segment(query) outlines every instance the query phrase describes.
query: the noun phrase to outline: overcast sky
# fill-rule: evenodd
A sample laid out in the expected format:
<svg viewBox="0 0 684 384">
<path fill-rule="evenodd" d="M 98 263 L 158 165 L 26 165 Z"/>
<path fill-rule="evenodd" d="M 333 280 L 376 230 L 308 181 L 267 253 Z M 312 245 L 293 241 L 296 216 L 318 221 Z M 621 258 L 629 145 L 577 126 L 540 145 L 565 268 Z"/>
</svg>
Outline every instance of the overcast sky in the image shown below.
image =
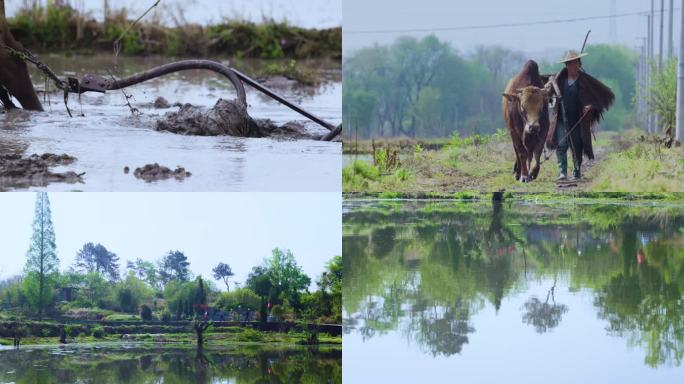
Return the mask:
<svg viewBox="0 0 684 384">
<path fill-rule="evenodd" d="M 432 32 L 356 33 L 362 31 L 425 29 L 432 29 L 534 22 L 597 16 L 607 16 L 611 14 L 611 0 L 481 0 L 475 1 L 455 0 L 343 0 L 343 45 L 345 54 L 356 49 L 376 43 L 383 44 L 391 43 L 400 35 L 424 36 Z M 542 53 L 551 54 L 569 49 L 580 49 L 587 30 L 592 30 L 588 44 L 609 43 L 618 43 L 633 47 L 642 44 L 638 39 L 647 35 L 647 17 L 635 15 L 615 18 L 615 33 L 611 35 L 610 20 L 604 19 L 514 27 L 448 31 L 435 31 L 434 34 L 462 52 L 468 52 L 478 45 L 502 45 L 528 53 Z M 651 1 L 645 0 L 615 0 L 615 14 L 618 15 L 650 10 Z M 675 10 L 673 40 L 679 41 L 680 10 Z M 668 16 L 666 11 L 664 32 L 667 37 Z M 655 0 L 656 10 L 660 9 L 660 0 Z M 659 26 L 659 14 L 657 13 L 655 26 Z M 678 0 L 673 2 L 678 8 L 682 2 Z M 665 0 L 665 8 L 669 7 L 669 0 Z M 656 53 L 659 46 L 656 39 Z M 657 28 L 656 38 L 660 35 Z"/>
<path fill-rule="evenodd" d="M 314 280 L 322 273 L 328 260 L 341 252 L 341 197 L 339 193 L 49 193 L 61 271 L 73 264 L 76 252 L 87 242 L 99 242 L 120 257 L 122 268 L 128 261 L 139 257 L 153 262 L 171 250 L 181 250 L 187 255 L 192 272 L 210 278 L 212 268 L 221 261 L 228 263 L 236 274 L 233 281 L 244 282 L 252 267 L 260 264 L 264 258 L 270 256 L 273 247 L 290 248 L 306 273 Z M 35 193 L 1 193 L 0 198 L 0 279 L 21 273 L 25 263 L 34 212 Z M 217 288 L 226 287 L 219 280 Z"/>
</svg>

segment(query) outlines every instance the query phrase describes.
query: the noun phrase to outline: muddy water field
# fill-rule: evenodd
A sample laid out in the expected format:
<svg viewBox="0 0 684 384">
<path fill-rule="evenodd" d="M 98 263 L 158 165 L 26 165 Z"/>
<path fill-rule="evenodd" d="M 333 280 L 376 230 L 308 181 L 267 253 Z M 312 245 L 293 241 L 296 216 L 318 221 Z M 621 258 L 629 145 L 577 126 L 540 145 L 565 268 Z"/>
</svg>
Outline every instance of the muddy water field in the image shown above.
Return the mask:
<svg viewBox="0 0 684 384">
<path fill-rule="evenodd" d="M 61 91 L 56 91 L 51 83 L 47 89 L 44 76 L 32 68 L 32 78 L 46 112 L 14 110 L 0 114 L 0 190 L 113 191 L 239 191 L 243 190 L 318 191 L 340 191 L 341 143 L 317 140 L 329 131 L 246 85 L 249 120 L 249 137 L 233 137 L 215 121 L 227 116 L 236 93 L 228 80 L 213 72 L 201 70 L 184 71 L 164 76 L 118 91 L 100 93 L 69 94 L 68 105 L 74 117 L 68 115 Z M 316 78 L 315 85 L 308 85 L 280 76 L 260 77 L 259 81 L 284 97 L 333 125 L 341 124 L 341 70 L 339 60 L 313 60 L 297 63 Z M 124 77 L 174 60 L 160 57 L 119 57 L 116 64 L 112 54 L 95 56 L 43 54 L 40 58 L 62 78 L 69 76 L 80 78 L 85 74 Z M 247 73 L 259 73 L 259 69 L 273 63 L 256 60 L 235 62 L 213 58 L 227 65 L 234 65 Z"/>
</svg>

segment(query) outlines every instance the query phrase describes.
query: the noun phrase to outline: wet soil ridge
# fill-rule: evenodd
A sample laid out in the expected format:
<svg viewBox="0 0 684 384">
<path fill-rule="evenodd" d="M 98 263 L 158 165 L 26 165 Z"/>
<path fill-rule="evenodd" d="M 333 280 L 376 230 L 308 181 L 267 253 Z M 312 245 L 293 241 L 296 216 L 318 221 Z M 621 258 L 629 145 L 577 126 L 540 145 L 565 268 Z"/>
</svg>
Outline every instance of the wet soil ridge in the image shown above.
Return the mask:
<svg viewBox="0 0 684 384">
<path fill-rule="evenodd" d="M 202 26 L 188 23 L 175 27 L 169 27 L 144 20 L 124 36 L 121 53 L 130 55 L 151 54 L 162 54 L 176 56 L 204 56 L 214 54 L 227 54 L 233 56 L 260 58 L 297 58 L 324 57 L 341 58 L 342 27 L 323 29 L 308 29 L 290 25 L 286 22 L 267 21 L 262 24 L 239 20 L 230 20 L 207 26 Z M 71 49 L 112 51 L 113 43 L 132 22 L 125 9 L 110 11 L 106 23 L 97 21 L 87 14 L 83 14 L 67 5 L 52 4 L 47 7 L 35 7 L 21 10 L 8 21 L 12 35 L 28 49 L 42 51 Z"/>
<path fill-rule="evenodd" d="M 289 122 L 281 126 L 268 119 L 254 119 L 248 114 L 245 106 L 234 100 L 219 99 L 215 105 L 209 110 L 203 107 L 186 104 L 182 105 L 177 112 L 167 112 L 162 118 L 158 120 L 155 127 L 156 131 L 165 131 L 185 135 L 210 136 L 227 135 L 239 137 L 269 137 L 285 139 L 307 139 L 318 140 L 323 136 L 309 133 L 302 124 L 297 122 Z"/>
<path fill-rule="evenodd" d="M 136 168 L 134 172 L 134 176 L 147 182 L 151 182 L 173 178 L 177 180 L 183 180 L 187 177 L 191 176 L 191 173 L 185 170 L 185 168 L 178 166 L 174 171 L 169 168 L 155 163 L 153 164 L 148 164 L 142 167 Z"/>
<path fill-rule="evenodd" d="M 28 157 L 23 157 L 19 154 L 12 154 L 0 155 L 0 179 L 9 180 L 11 184 L 30 186 L 45 186 L 49 183 L 54 182 L 63 182 L 70 183 L 83 182 L 82 178 L 83 174 L 78 174 L 72 171 L 62 172 L 53 172 L 49 169 L 53 167 L 69 165 L 76 161 L 76 158 L 65 154 L 59 155 L 51 153 L 45 153 L 41 155 L 34 154 Z"/>
</svg>

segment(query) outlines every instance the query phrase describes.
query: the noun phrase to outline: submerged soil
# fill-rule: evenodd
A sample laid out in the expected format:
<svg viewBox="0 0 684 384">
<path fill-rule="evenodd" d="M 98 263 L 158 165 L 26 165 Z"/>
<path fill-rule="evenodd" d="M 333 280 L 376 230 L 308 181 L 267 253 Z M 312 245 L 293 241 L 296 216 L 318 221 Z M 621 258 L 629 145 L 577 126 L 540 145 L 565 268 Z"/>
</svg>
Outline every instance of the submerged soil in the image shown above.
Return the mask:
<svg viewBox="0 0 684 384">
<path fill-rule="evenodd" d="M 33 154 L 28 157 L 22 157 L 21 153 L 0 155 L 0 179 L 14 185 L 22 185 L 26 187 L 37 186 L 45 186 L 52 182 L 59 182 L 72 183 L 83 182 L 82 178 L 83 174 L 78 174 L 72 171 L 62 172 L 52 172 L 50 168 L 58 166 L 69 165 L 76 161 L 75 157 L 65 154 L 59 155 L 51 153 L 45 153 L 41 155 Z"/>
<path fill-rule="evenodd" d="M 153 164 L 148 164 L 142 167 L 136 168 L 134 172 L 134 176 L 147 182 L 151 182 L 173 178 L 177 180 L 183 180 L 187 177 L 191 176 L 191 173 L 186 171 L 185 168 L 178 166 L 174 171 L 169 168 L 155 163 Z M 127 173 L 127 166 L 124 172 Z"/>
</svg>

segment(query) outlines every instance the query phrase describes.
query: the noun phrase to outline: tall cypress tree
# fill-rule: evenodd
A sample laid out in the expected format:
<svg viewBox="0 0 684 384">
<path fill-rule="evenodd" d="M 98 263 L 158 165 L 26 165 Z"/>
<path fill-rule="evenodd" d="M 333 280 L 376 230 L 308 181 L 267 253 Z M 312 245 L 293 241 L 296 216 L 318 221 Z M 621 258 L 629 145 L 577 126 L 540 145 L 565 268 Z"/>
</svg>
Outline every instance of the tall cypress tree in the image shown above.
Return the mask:
<svg viewBox="0 0 684 384">
<path fill-rule="evenodd" d="M 33 232 L 27 256 L 26 269 L 27 275 L 31 275 L 36 277 L 38 281 L 38 292 L 37 305 L 39 318 L 42 318 L 48 300 L 51 287 L 51 281 L 54 274 L 58 272 L 59 262 L 56 252 L 55 236 L 48 196 L 46 192 L 39 192 L 36 199 L 34 219 L 32 224 Z"/>
</svg>

